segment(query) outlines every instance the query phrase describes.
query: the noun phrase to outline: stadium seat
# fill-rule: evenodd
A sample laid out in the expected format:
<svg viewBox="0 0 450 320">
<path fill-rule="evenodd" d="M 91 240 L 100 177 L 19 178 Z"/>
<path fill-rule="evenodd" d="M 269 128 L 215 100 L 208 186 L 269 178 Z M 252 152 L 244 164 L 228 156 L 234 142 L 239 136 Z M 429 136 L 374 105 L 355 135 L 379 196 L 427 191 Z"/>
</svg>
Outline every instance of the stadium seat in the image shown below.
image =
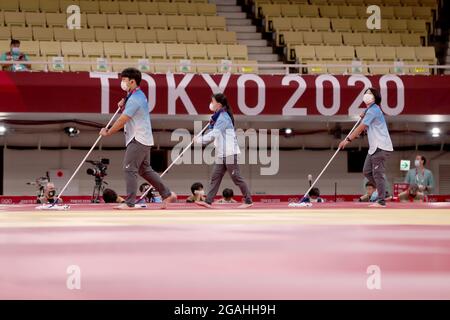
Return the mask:
<svg viewBox="0 0 450 320">
<path fill-rule="evenodd" d="M 222 59 L 227 59 L 228 57 L 227 46 L 225 45 L 209 44 L 206 46 L 207 48 L 208 57 L 211 59 L 221 60 Z"/>
<path fill-rule="evenodd" d="M 216 65 L 206 65 L 204 66 L 198 66 L 196 67 L 197 73 L 205 73 L 214 74 L 218 72 L 218 69 Z M 201 63 L 210 64 L 217 63 L 217 61 L 213 60 L 197 60 L 196 63 Z"/>
<path fill-rule="evenodd" d="M 186 30 L 187 28 L 187 21 L 185 16 L 168 16 L 167 19 L 168 25 L 171 30 Z"/>
<path fill-rule="evenodd" d="M 366 46 L 357 46 L 356 48 L 355 46 L 356 56 L 361 60 L 368 61 L 372 62 L 377 60 L 377 56 L 376 53 L 375 48 Z"/>
<path fill-rule="evenodd" d="M 157 15 L 159 14 L 158 5 L 156 2 L 138 2 L 138 7 L 139 11 L 141 14 L 150 15 Z"/>
<path fill-rule="evenodd" d="M 215 4 L 207 3 L 199 3 L 201 4 L 197 4 L 197 11 L 199 15 L 204 16 L 215 16 L 217 13 L 216 6 Z"/>
<path fill-rule="evenodd" d="M 67 19 L 66 14 L 56 13 L 47 13 L 45 14 L 46 16 L 47 26 L 52 27 L 66 27 L 67 25 Z"/>
<path fill-rule="evenodd" d="M 433 19 L 433 15 L 432 8 L 428 7 L 416 6 L 412 8 L 414 17 L 417 19 L 421 19 L 425 20 L 430 21 Z"/>
<path fill-rule="evenodd" d="M 358 19 L 358 14 L 357 7 L 353 6 L 339 6 L 339 15 L 341 18 Z"/>
<path fill-rule="evenodd" d="M 111 66 L 112 72 L 116 72 L 118 73 L 120 72 L 127 67 L 131 67 L 138 68 L 138 61 L 137 59 L 121 58 L 112 58 L 111 61 Z"/>
<path fill-rule="evenodd" d="M 29 27 L 46 27 L 46 18 L 44 13 L 30 12 L 26 12 L 25 15 L 26 21 L 26 25 Z"/>
<path fill-rule="evenodd" d="M 385 7 L 383 7 L 381 11 L 381 18 L 384 19 L 395 19 L 395 17 L 394 8 L 389 6 Z"/>
<path fill-rule="evenodd" d="M 337 46 L 339 47 L 335 47 L 335 54 L 337 59 L 341 61 L 350 61 L 354 59 L 355 57 L 355 51 L 353 46 Z"/>
<path fill-rule="evenodd" d="M 91 14 L 99 13 L 100 11 L 99 7 L 99 3 L 98 1 L 86 0 L 81 0 L 79 4 L 80 8 L 80 11 L 84 13 Z"/>
<path fill-rule="evenodd" d="M 331 29 L 330 19 L 328 18 L 311 18 L 311 26 L 312 30 L 317 31 L 330 31 Z"/>
<path fill-rule="evenodd" d="M 116 40 L 116 35 L 114 31 L 115 30 L 105 29 L 96 29 L 95 32 L 95 36 L 97 41 L 104 42 L 115 42 Z"/>
<path fill-rule="evenodd" d="M 22 41 L 20 45 L 21 51 L 26 53 L 29 56 L 40 56 L 40 52 L 39 41 Z M 9 42 L 8 44 L 8 50 L 9 48 Z M 4 52 L 4 50 L 0 51 L 3 52 Z"/>
<path fill-rule="evenodd" d="M 0 26 L 0 40 L 6 40 L 10 41 L 11 39 L 11 29 L 8 27 L 6 27 Z"/>
<path fill-rule="evenodd" d="M 220 16 L 207 16 L 206 19 L 207 26 L 209 30 L 221 30 L 225 31 L 226 29 L 226 27 L 225 18 Z"/>
<path fill-rule="evenodd" d="M 133 30 L 121 29 L 117 29 L 116 31 L 115 29 L 116 41 L 119 42 L 124 42 L 122 43 L 131 42 L 135 42 L 137 41 L 136 36 L 136 32 Z"/>
<path fill-rule="evenodd" d="M 322 35 L 323 43 L 330 46 L 337 46 L 342 45 L 342 34 L 337 32 L 322 32 Z"/>
<path fill-rule="evenodd" d="M 291 20 L 292 19 L 288 18 L 277 17 L 272 20 L 273 30 L 277 31 L 275 32 L 290 31 L 291 29 Z"/>
<path fill-rule="evenodd" d="M 229 57 L 234 60 L 247 60 L 248 58 L 248 50 L 246 45 L 239 45 L 233 44 L 227 46 L 228 54 Z"/>
<path fill-rule="evenodd" d="M 170 30 L 156 30 L 158 42 L 163 43 L 177 43 L 177 38 L 176 31 Z"/>
<path fill-rule="evenodd" d="M 125 56 L 128 58 L 132 58 L 141 59 L 145 57 L 146 56 L 145 45 L 142 43 L 125 43 Z"/>
<path fill-rule="evenodd" d="M 360 33 L 343 33 L 343 41 L 345 45 L 352 46 L 361 46 L 363 43 L 362 38 L 362 34 Z"/>
<path fill-rule="evenodd" d="M 70 30 L 66 28 L 62 28 L 58 27 L 53 29 L 54 37 L 55 41 L 74 41 L 75 37 L 74 30 Z"/>
<path fill-rule="evenodd" d="M 39 1 L 35 0 L 19 0 L 19 3 L 20 11 L 25 12 L 39 12 Z"/>
<path fill-rule="evenodd" d="M 186 46 L 187 52 L 187 56 L 192 60 L 206 60 L 208 56 L 206 46 L 202 44 L 196 44 L 198 45 L 193 44 L 189 44 Z"/>
<path fill-rule="evenodd" d="M 0 12 L 0 27 L 3 27 L 4 25 L 4 14 L 1 10 Z"/>
<path fill-rule="evenodd" d="M 122 14 L 138 14 L 139 12 L 138 2 L 134 1 L 135 2 L 126 1 L 128 2 L 123 1 L 125 2 L 119 2 L 119 12 Z"/>
<path fill-rule="evenodd" d="M 103 57 L 104 55 L 104 50 L 103 43 L 101 42 L 82 42 L 82 47 L 83 55 L 86 57 Z"/>
<path fill-rule="evenodd" d="M 437 64 L 435 49 L 434 47 L 414 47 L 416 59 L 422 62 L 426 62 L 430 64 L 435 65 Z"/>
<path fill-rule="evenodd" d="M 364 33 L 362 34 L 363 40 L 363 44 L 366 46 L 381 46 L 383 45 L 381 33 Z"/>
<path fill-rule="evenodd" d="M 291 25 L 293 30 L 298 31 L 310 31 L 311 29 L 311 19 L 309 18 L 292 18 L 291 21 Z"/>
<path fill-rule="evenodd" d="M 11 35 L 13 39 L 16 39 L 21 41 L 24 40 L 32 40 L 33 38 L 32 32 L 32 28 L 26 27 L 13 26 L 12 28 L 11 26 Z"/>
<path fill-rule="evenodd" d="M 60 42 L 54 41 L 40 41 L 39 46 L 40 44 L 40 50 L 41 56 L 47 57 L 50 56 L 59 56 L 61 55 L 61 51 Z"/>
<path fill-rule="evenodd" d="M 400 46 L 402 45 L 401 38 L 400 34 L 382 34 L 382 39 L 383 45 L 388 46 Z"/>
<path fill-rule="evenodd" d="M 72 72 L 89 72 L 93 70 L 93 62 L 91 58 L 83 57 L 71 57 L 67 60 L 70 62 L 69 65 L 69 70 Z M 83 62 L 83 64 L 72 64 L 72 62 Z"/>
<path fill-rule="evenodd" d="M 196 16 L 197 14 L 197 7 L 191 3 L 177 3 L 178 12 L 180 15 L 189 16 Z"/>
<path fill-rule="evenodd" d="M 104 52 L 106 57 L 111 58 L 117 57 L 118 58 L 124 58 L 124 44 L 122 43 L 110 43 L 108 42 L 103 44 L 104 46 Z"/>
<path fill-rule="evenodd" d="M 190 30 L 207 30 L 206 17 L 188 16 L 187 19 L 187 24 Z"/>
<path fill-rule="evenodd" d="M 304 44 L 309 45 L 320 45 L 323 43 L 322 34 L 319 32 L 304 32 L 303 35 L 303 40 Z"/>
<path fill-rule="evenodd" d="M 145 15 L 129 14 L 126 16 L 127 22 L 127 24 L 130 29 L 148 29 L 147 18 Z"/>
<path fill-rule="evenodd" d="M 236 44 L 237 42 L 236 32 L 225 31 L 218 31 L 216 32 L 217 38 L 217 42 L 221 44 Z"/>
<path fill-rule="evenodd" d="M 319 17 L 319 11 L 318 6 L 314 5 L 299 5 L 300 13 L 301 16 L 304 17 L 310 17 L 314 18 L 315 17 Z"/>
<path fill-rule="evenodd" d="M 316 56 L 316 58 L 322 61 L 334 61 L 335 59 L 335 51 L 333 46 L 315 46 L 314 48 Z"/>
<path fill-rule="evenodd" d="M 315 48 L 314 46 L 308 46 L 299 45 L 295 46 L 295 55 L 298 62 L 299 63 L 303 64 L 309 61 L 313 61 L 316 59 Z"/>
<path fill-rule="evenodd" d="M 355 6 L 364 6 L 366 4 L 364 0 L 346 0 L 346 2 L 348 5 Z M 370 0 L 367 4 L 371 3 Z"/>
<path fill-rule="evenodd" d="M 389 30 L 393 33 L 406 33 L 408 32 L 408 28 L 407 21 L 405 20 L 389 20 L 388 26 L 389 24 Z"/>
<path fill-rule="evenodd" d="M 53 32 L 53 28 L 51 27 L 47 28 L 41 27 L 33 27 L 33 39 L 36 41 L 53 41 L 54 39 Z"/>
<path fill-rule="evenodd" d="M 81 42 L 71 42 L 61 41 L 61 52 L 63 56 L 67 57 L 76 56 L 76 57 L 80 57 L 83 55 Z"/>
<path fill-rule="evenodd" d="M 348 72 L 348 68 L 344 66 L 339 66 L 340 65 L 348 64 L 348 62 L 336 61 L 335 61 L 331 63 L 338 66 L 327 66 L 327 72 L 331 74 L 341 75 L 343 74 L 347 74 Z"/>
<path fill-rule="evenodd" d="M 330 18 L 338 18 L 340 15 L 337 6 L 319 6 L 320 15 L 323 17 Z"/>
<path fill-rule="evenodd" d="M 4 12 L 4 20 L 6 25 L 11 27 L 12 26 L 18 26 L 23 27 L 26 25 L 25 14 L 24 12 Z"/>
<path fill-rule="evenodd" d="M 283 4 L 282 6 L 281 4 L 281 15 L 284 17 L 296 17 L 300 16 L 299 7 L 298 5 Z"/>
<path fill-rule="evenodd" d="M 6 52 L 10 50 L 10 40 L 0 40 L 0 52 L 2 53 Z"/>
<path fill-rule="evenodd" d="M 89 28 L 96 28 L 107 29 L 108 27 L 108 25 L 107 16 L 103 14 L 87 14 L 87 23 Z"/>
<path fill-rule="evenodd" d="M 423 20 L 408 20 L 407 23 L 407 28 L 411 33 L 415 33 L 426 36 L 427 35 L 427 31 L 426 22 Z"/>
<path fill-rule="evenodd" d="M 283 35 L 283 39 L 286 46 L 286 53 L 287 59 L 292 62 L 295 58 L 295 52 L 294 47 L 297 45 L 303 45 L 303 37 L 302 33 L 292 32 L 284 32 Z"/>
<path fill-rule="evenodd" d="M 399 60 L 406 61 L 415 61 L 416 59 L 415 52 L 413 47 L 397 47 L 395 48 L 396 52 L 396 56 Z"/>
<path fill-rule="evenodd" d="M 197 33 L 194 31 L 183 30 L 179 30 L 175 33 L 177 33 L 177 41 L 178 43 L 189 44 L 196 44 L 197 42 Z"/>
<path fill-rule="evenodd" d="M 146 43 L 152 43 L 157 42 L 157 38 L 156 31 L 154 30 L 139 30 L 136 34 L 137 42 Z"/>
<path fill-rule="evenodd" d="M 50 13 L 58 13 L 60 12 L 59 3 L 58 1 L 52 0 L 39 0 L 39 7 L 41 12 Z"/>
<path fill-rule="evenodd" d="M 420 36 L 416 34 L 401 34 L 401 41 L 403 46 L 422 46 Z"/>
<path fill-rule="evenodd" d="M 165 2 L 159 2 L 158 5 L 159 14 L 162 15 L 177 15 L 178 13 L 178 9 L 177 4 L 173 3 Z"/>
<path fill-rule="evenodd" d="M 148 27 L 154 30 L 167 30 L 167 17 L 165 16 L 152 15 L 148 15 L 147 18 L 147 23 Z"/>
<path fill-rule="evenodd" d="M 34 71 L 47 71 L 47 65 L 43 63 L 34 63 L 32 64 L 31 65 L 31 70 Z M 29 59 L 32 62 L 42 62 L 44 59 L 40 56 L 30 56 Z"/>
<path fill-rule="evenodd" d="M 383 61 L 391 61 L 391 62 L 396 60 L 396 54 L 395 47 L 387 46 L 383 46 L 385 47 L 376 47 L 375 49 L 378 60 Z"/>
<path fill-rule="evenodd" d="M 281 6 L 278 4 L 266 4 L 261 7 L 261 12 L 262 16 L 267 17 L 280 17 L 281 15 Z"/>
<path fill-rule="evenodd" d="M 397 19 L 413 19 L 414 17 L 412 7 L 395 7 L 394 9 L 394 13 Z"/>
<path fill-rule="evenodd" d="M 120 14 L 108 14 L 107 17 L 107 22 L 108 26 L 112 29 L 119 29 L 117 28 L 123 29 L 127 29 L 128 27 L 128 25 L 126 15 Z"/>
<path fill-rule="evenodd" d="M 187 54 L 186 51 L 186 46 L 183 44 L 167 44 L 166 46 L 166 50 L 168 58 L 171 59 L 186 59 Z"/>
<path fill-rule="evenodd" d="M 146 54 L 147 57 L 153 60 L 154 59 L 166 59 L 166 45 L 164 44 L 151 44 L 147 43 L 149 44 L 145 44 Z"/>
<path fill-rule="evenodd" d="M 216 44 L 217 42 L 216 32 L 214 31 L 196 31 L 197 37 L 198 42 L 204 44 Z"/>
<path fill-rule="evenodd" d="M 338 32 L 347 32 L 352 29 L 351 28 L 350 19 L 331 19 L 331 23 L 333 31 Z"/>
<path fill-rule="evenodd" d="M 156 65 L 154 66 L 155 70 L 155 73 L 162 73 L 173 72 L 175 71 L 175 67 L 172 65 Z M 168 63 L 172 62 L 173 63 L 174 61 L 166 59 L 156 59 L 152 62 L 158 63 L 162 62 L 164 63 Z"/>
<path fill-rule="evenodd" d="M 119 12 L 120 11 L 119 6 L 119 2 L 115 1 L 100 1 L 99 3 L 100 9 L 100 13 L 109 14 L 115 14 Z"/>
<path fill-rule="evenodd" d="M 350 22 L 351 28 L 353 32 L 364 32 L 364 33 L 368 31 L 367 29 L 366 20 L 364 19 L 351 19 Z"/>
<path fill-rule="evenodd" d="M 61 13 L 67 13 L 68 6 L 75 5 L 79 6 L 80 5 L 79 0 L 59 0 L 59 5 L 59 9 Z M 80 12 L 82 12 L 81 9 Z"/>
</svg>

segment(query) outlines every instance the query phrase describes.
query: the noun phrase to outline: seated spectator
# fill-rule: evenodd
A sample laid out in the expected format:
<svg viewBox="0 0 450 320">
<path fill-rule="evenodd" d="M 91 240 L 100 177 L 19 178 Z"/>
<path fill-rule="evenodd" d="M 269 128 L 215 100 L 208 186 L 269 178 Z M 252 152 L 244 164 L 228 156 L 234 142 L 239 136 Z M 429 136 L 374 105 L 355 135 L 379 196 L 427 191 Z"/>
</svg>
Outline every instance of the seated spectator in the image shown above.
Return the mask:
<svg viewBox="0 0 450 320">
<path fill-rule="evenodd" d="M 362 196 L 359 198 L 359 202 L 375 202 L 378 196 L 378 191 L 377 193 L 376 187 L 373 183 L 369 182 L 367 182 L 366 185 L 366 194 Z"/>
<path fill-rule="evenodd" d="M 142 193 L 140 194 L 144 194 L 148 189 L 149 188 L 151 188 L 149 192 L 148 191 L 144 199 L 141 201 L 138 200 L 138 202 L 147 203 L 160 203 L 162 202 L 162 198 L 160 197 L 159 193 L 157 193 L 156 189 L 151 187 L 148 183 L 144 183 L 140 185 L 139 190 Z"/>
<path fill-rule="evenodd" d="M 410 184 L 407 190 L 399 194 L 399 198 L 400 202 L 423 202 L 425 197 L 423 192 L 420 192 L 420 187 L 416 184 Z"/>
<path fill-rule="evenodd" d="M 409 170 L 405 178 L 405 183 L 410 185 L 417 184 L 419 191 L 425 195 L 432 193 L 434 188 L 434 179 L 433 175 L 431 171 L 425 168 L 427 161 L 425 157 L 421 155 L 417 155 L 415 161 L 415 168 Z"/>
<path fill-rule="evenodd" d="M 125 201 L 122 197 L 118 196 L 116 192 L 114 190 L 107 188 L 103 190 L 103 199 L 105 203 L 124 203 Z"/>
<path fill-rule="evenodd" d="M 225 188 L 222 193 L 222 197 L 224 197 L 217 202 L 220 203 L 237 203 L 237 201 L 233 199 L 234 195 L 233 189 Z"/>
<path fill-rule="evenodd" d="M 387 177 L 384 173 L 383 175 L 385 182 L 386 198 L 389 199 L 387 198 L 391 199 L 391 195 L 393 194 L 392 187 L 392 186 Z M 364 178 L 363 181 L 363 187 L 366 192 L 367 190 L 366 184 L 370 181 L 366 178 Z"/>
<path fill-rule="evenodd" d="M 27 61 L 29 60 L 28 56 L 21 52 L 20 49 L 20 41 L 18 40 L 12 39 L 10 45 L 10 51 L 8 52 L 3 53 L 0 58 L 0 61 Z M 7 64 L 3 65 L 3 70 L 6 71 L 26 71 L 30 69 L 32 67 L 28 64 Z"/>
<path fill-rule="evenodd" d="M 188 203 L 193 203 L 199 201 L 204 201 L 206 200 L 205 193 L 203 186 L 200 182 L 195 182 L 197 183 L 192 184 L 191 189 L 192 195 L 187 198 L 186 201 Z"/>
<path fill-rule="evenodd" d="M 38 198 L 37 202 L 40 204 L 51 204 L 55 202 L 56 198 L 56 189 L 54 183 L 50 182 L 48 182 L 45 187 L 44 191 L 44 195 L 42 197 Z"/>
<path fill-rule="evenodd" d="M 311 189 L 308 195 L 309 196 L 304 197 L 301 202 L 321 203 L 326 202 L 320 196 L 320 192 L 319 188 L 315 187 Z"/>
</svg>

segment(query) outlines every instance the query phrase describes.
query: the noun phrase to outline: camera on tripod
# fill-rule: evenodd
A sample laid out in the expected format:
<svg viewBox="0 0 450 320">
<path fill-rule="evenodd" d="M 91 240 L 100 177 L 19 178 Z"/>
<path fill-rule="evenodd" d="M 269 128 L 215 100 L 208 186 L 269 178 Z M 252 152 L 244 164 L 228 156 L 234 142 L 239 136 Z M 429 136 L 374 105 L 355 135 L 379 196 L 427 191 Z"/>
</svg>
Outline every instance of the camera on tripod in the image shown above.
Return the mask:
<svg viewBox="0 0 450 320">
<path fill-rule="evenodd" d="M 99 203 L 102 192 L 103 192 L 104 186 L 108 182 L 102 181 L 107 174 L 107 168 L 110 163 L 110 159 L 102 158 L 101 161 L 86 160 L 86 162 L 90 163 L 94 166 L 92 168 L 88 168 L 86 172 L 87 174 L 95 177 L 95 183 L 93 192 L 91 200 L 92 203 Z"/>
<path fill-rule="evenodd" d="M 87 160 L 86 162 L 93 164 L 95 166 L 92 168 L 88 168 L 86 172 L 87 172 L 87 174 L 92 176 L 102 178 L 106 176 L 107 167 L 110 163 L 110 159 L 103 158 L 99 161 Z"/>
</svg>

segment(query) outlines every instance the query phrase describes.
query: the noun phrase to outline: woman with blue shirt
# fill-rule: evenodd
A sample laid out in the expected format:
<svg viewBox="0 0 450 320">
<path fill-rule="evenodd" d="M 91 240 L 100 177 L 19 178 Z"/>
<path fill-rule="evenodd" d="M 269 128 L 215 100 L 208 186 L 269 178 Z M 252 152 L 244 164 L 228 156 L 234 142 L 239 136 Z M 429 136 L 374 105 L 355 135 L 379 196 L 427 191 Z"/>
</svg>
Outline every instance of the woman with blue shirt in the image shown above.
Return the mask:
<svg viewBox="0 0 450 320">
<path fill-rule="evenodd" d="M 378 196 L 376 202 L 370 207 L 386 207 L 385 197 L 386 193 L 385 176 L 385 163 L 393 149 L 392 143 L 383 113 L 380 107 L 381 99 L 380 93 L 375 88 L 369 88 L 363 96 L 363 100 L 367 107 L 366 111 L 362 114 L 363 119 L 361 123 L 348 138 L 339 144 L 339 148 L 344 149 L 346 145 L 353 141 L 356 138 L 365 130 L 367 130 L 369 149 L 364 165 L 363 172 L 368 181 L 375 185 L 378 192 Z"/>
<path fill-rule="evenodd" d="M 197 204 L 210 207 L 219 189 L 221 181 L 227 170 L 234 184 L 239 187 L 243 195 L 245 203 L 239 208 L 246 208 L 253 205 L 250 191 L 246 183 L 240 173 L 239 166 L 237 162 L 237 156 L 240 152 L 235 132 L 234 123 L 234 119 L 231 108 L 228 103 L 226 96 L 222 92 L 212 96 L 210 106 L 210 110 L 215 113 L 211 116 L 210 125 L 210 131 L 206 134 L 196 139 L 196 143 L 208 143 L 214 140 L 216 159 L 212 174 L 208 193 L 205 202 L 197 202 Z"/>
</svg>

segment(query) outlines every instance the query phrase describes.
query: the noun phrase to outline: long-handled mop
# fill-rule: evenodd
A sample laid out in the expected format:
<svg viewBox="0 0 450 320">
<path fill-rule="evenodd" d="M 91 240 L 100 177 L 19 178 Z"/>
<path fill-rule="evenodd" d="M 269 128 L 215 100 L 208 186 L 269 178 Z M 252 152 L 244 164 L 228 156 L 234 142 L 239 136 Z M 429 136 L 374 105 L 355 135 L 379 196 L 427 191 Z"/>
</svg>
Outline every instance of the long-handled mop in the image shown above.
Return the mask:
<svg viewBox="0 0 450 320">
<path fill-rule="evenodd" d="M 203 133 L 207 128 L 208 128 L 209 124 L 209 122 L 191 141 L 188 146 L 184 148 L 180 154 L 177 157 L 166 169 L 160 176 L 162 178 L 171 168 L 193 144 L 196 138 L 200 137 Z M 151 186 L 147 188 L 147 189 L 141 196 L 137 202 L 137 205 L 142 208 L 146 208 L 146 207 L 145 203 L 141 203 L 151 189 Z"/>
<path fill-rule="evenodd" d="M 339 148 L 338 148 L 333 155 L 326 165 L 317 177 L 313 183 L 312 183 L 307 191 L 299 202 L 293 202 L 289 204 L 289 207 L 310 207 L 313 205 L 309 202 L 303 202 L 304 198 L 308 196 L 310 191 L 311 191 L 322 175 L 326 170 L 341 149 Z M 362 117 L 360 117 L 346 137 L 345 139 L 346 139 L 350 136 L 360 123 L 362 119 Z"/>
<path fill-rule="evenodd" d="M 82 160 L 70 178 L 64 186 L 59 194 L 55 200 L 55 202 L 51 204 L 46 204 L 36 207 L 37 210 L 66 210 L 70 209 L 70 206 L 66 205 L 58 205 L 58 202 L 64 192 L 74 177 L 80 169 L 95 147 L 102 137 L 100 134 L 86 155 Z M 109 127 L 115 117 L 119 112 L 121 108 L 119 107 L 107 124 L 106 127 L 107 128 Z"/>
</svg>

